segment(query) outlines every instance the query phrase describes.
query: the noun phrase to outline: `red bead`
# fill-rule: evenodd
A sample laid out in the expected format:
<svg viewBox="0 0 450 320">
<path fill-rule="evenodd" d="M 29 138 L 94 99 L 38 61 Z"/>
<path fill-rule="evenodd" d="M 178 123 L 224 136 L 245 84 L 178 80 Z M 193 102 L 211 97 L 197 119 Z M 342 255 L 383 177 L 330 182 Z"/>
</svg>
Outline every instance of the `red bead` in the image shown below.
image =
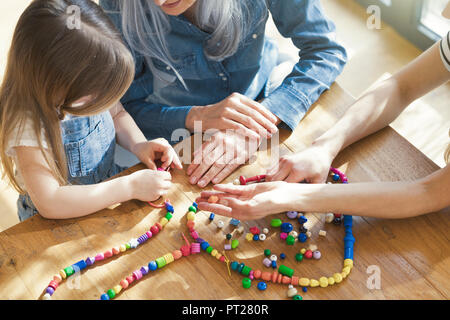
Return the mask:
<svg viewBox="0 0 450 320">
<path fill-rule="evenodd" d="M 150 228 L 150 232 L 151 231 L 153 235 L 155 235 L 159 232 L 159 228 L 155 225 L 154 225 Z"/>
<path fill-rule="evenodd" d="M 53 280 L 49 283 L 48 287 L 52 287 L 55 291 L 57 289 L 58 285 L 59 284 L 55 281 Z"/>
<path fill-rule="evenodd" d="M 134 276 L 129 276 L 127 277 L 126 278 L 127 281 L 130 285 L 133 281 L 134 283 L 135 278 L 134 280 Z"/>
<path fill-rule="evenodd" d="M 334 217 L 337 218 L 342 218 L 342 214 L 334 214 Z"/>
<path fill-rule="evenodd" d="M 189 256 L 190 254 L 190 247 L 189 245 L 185 245 L 181 247 L 180 250 L 181 251 L 183 256 Z"/>
<path fill-rule="evenodd" d="M 258 227 L 255 226 L 250 228 L 250 232 L 254 235 L 256 235 L 260 234 L 260 231 Z"/>
<path fill-rule="evenodd" d="M 191 220 L 187 222 L 187 226 L 189 229 L 189 231 L 193 231 L 194 230 L 195 222 Z"/>
<path fill-rule="evenodd" d="M 104 257 L 107 258 L 111 257 L 113 254 L 112 250 L 108 250 L 104 252 Z"/>
<path fill-rule="evenodd" d="M 306 250 L 305 254 L 304 255 L 305 258 L 310 259 L 311 259 L 313 254 L 311 250 Z"/>
<path fill-rule="evenodd" d="M 160 223 L 156 222 L 155 224 L 159 230 L 160 232 L 163 228 L 162 225 Z"/>
<path fill-rule="evenodd" d="M 220 262 L 224 262 L 225 261 L 225 257 L 226 256 L 222 255 L 219 260 Z"/>
</svg>

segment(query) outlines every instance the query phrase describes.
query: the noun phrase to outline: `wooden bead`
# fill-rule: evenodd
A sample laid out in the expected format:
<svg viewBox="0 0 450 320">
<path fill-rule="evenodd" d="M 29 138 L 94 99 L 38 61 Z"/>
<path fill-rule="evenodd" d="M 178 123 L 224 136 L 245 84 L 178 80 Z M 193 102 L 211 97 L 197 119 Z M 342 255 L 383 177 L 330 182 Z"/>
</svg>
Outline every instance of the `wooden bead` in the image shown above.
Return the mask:
<svg viewBox="0 0 450 320">
<path fill-rule="evenodd" d="M 312 251 L 316 251 L 318 249 L 317 245 L 313 244 L 311 244 L 308 246 L 308 250 Z"/>
<path fill-rule="evenodd" d="M 310 286 L 313 287 L 318 287 L 320 284 L 318 280 L 314 279 L 310 279 Z"/>
<path fill-rule="evenodd" d="M 162 227 L 163 227 L 167 224 L 169 220 L 165 217 L 164 217 L 160 219 L 160 222 L 159 222 Z"/>
<path fill-rule="evenodd" d="M 291 278 L 290 278 L 286 276 L 282 276 L 281 283 L 286 284 L 291 284 Z"/>
<path fill-rule="evenodd" d="M 295 286 L 297 286 L 299 283 L 299 278 L 296 276 L 292 276 L 291 280 L 291 284 Z"/>
<path fill-rule="evenodd" d="M 60 274 L 56 274 L 53 276 L 53 280 L 57 283 L 58 283 L 58 284 L 62 282 L 62 278 Z"/>
<path fill-rule="evenodd" d="M 351 259 L 345 259 L 344 262 L 344 267 L 348 267 L 347 266 L 351 268 L 349 269 L 353 268 L 353 260 Z"/>
<path fill-rule="evenodd" d="M 120 284 L 124 290 L 125 289 L 128 288 L 129 284 L 127 280 L 125 279 L 121 281 Z"/>
<path fill-rule="evenodd" d="M 121 245 L 119 248 L 120 252 L 125 252 L 126 250 L 126 246 L 125 245 Z"/>
<path fill-rule="evenodd" d="M 328 277 L 328 284 L 330 285 L 334 285 L 335 281 L 336 280 L 332 277 Z"/>
<path fill-rule="evenodd" d="M 272 283 L 276 283 L 277 281 L 278 276 L 278 272 L 276 271 L 274 271 L 271 277 L 271 279 Z"/>
<path fill-rule="evenodd" d="M 67 276 L 64 270 L 62 268 L 59 272 L 59 273 L 62 278 L 62 279 L 66 279 L 67 277 Z"/>
<path fill-rule="evenodd" d="M 319 279 L 319 283 L 322 288 L 323 286 L 323 288 L 328 286 L 328 278 L 326 277 L 322 277 L 320 278 Z"/>
<path fill-rule="evenodd" d="M 182 252 L 179 250 L 174 250 L 172 253 L 173 256 L 175 260 L 177 260 L 182 257 Z"/>
<path fill-rule="evenodd" d="M 341 274 L 339 273 L 335 273 L 333 276 L 333 277 L 335 281 L 335 283 L 340 283 L 342 280 L 343 279 Z"/>
<path fill-rule="evenodd" d="M 298 286 L 302 286 L 306 287 L 310 285 L 310 280 L 307 278 L 300 278 L 298 284 L 300 285 Z"/>
<path fill-rule="evenodd" d="M 262 272 L 261 277 L 262 279 L 266 281 L 270 281 L 272 276 L 270 272 Z"/>
<path fill-rule="evenodd" d="M 334 219 L 334 214 L 332 213 L 327 213 L 325 216 L 325 221 L 328 223 L 332 223 Z"/>
<path fill-rule="evenodd" d="M 122 286 L 118 285 L 116 285 L 113 289 L 116 294 L 119 294 L 121 292 L 122 288 Z"/>
<path fill-rule="evenodd" d="M 319 236 L 326 237 L 327 232 L 324 230 L 320 230 L 319 232 Z"/>
<path fill-rule="evenodd" d="M 261 278 L 261 274 L 262 274 L 261 270 L 257 269 L 259 270 L 255 270 L 254 273 L 254 278 L 257 279 Z"/>
<path fill-rule="evenodd" d="M 194 221 L 195 219 L 195 213 L 191 211 L 190 210 L 187 214 L 187 220 L 190 221 Z"/>
</svg>

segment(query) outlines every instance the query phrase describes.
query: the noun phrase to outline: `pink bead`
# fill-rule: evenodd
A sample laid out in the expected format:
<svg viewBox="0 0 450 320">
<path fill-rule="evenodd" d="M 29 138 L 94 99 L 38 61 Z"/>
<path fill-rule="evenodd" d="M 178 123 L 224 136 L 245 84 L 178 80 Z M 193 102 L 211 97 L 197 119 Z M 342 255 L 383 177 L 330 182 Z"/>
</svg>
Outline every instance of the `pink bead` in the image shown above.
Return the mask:
<svg viewBox="0 0 450 320">
<path fill-rule="evenodd" d="M 225 250 L 231 250 L 232 249 L 231 244 L 225 244 L 224 247 Z"/>
<path fill-rule="evenodd" d="M 157 168 L 158 171 L 164 171 L 164 169 L 162 168 Z"/>
<path fill-rule="evenodd" d="M 136 280 L 140 280 L 142 277 L 142 272 L 139 270 L 137 270 L 133 272 L 133 276 Z"/>
<path fill-rule="evenodd" d="M 105 258 L 103 253 L 98 253 L 95 257 L 95 261 L 99 261 L 104 259 Z"/>
<path fill-rule="evenodd" d="M 192 243 L 191 246 L 191 252 L 192 254 L 199 253 L 200 253 L 200 244 L 198 243 Z"/>
<path fill-rule="evenodd" d="M 125 289 L 129 286 L 129 285 L 128 281 L 125 279 L 121 281 L 120 284 L 124 290 Z"/>
<path fill-rule="evenodd" d="M 197 232 L 198 231 L 193 231 L 190 233 L 193 239 L 195 240 L 199 238 L 199 236 Z"/>
<path fill-rule="evenodd" d="M 195 222 L 191 220 L 187 222 L 187 226 L 190 231 L 194 231 Z"/>
<path fill-rule="evenodd" d="M 281 233 L 280 234 L 280 239 L 282 240 L 286 240 L 286 239 L 288 235 L 287 233 L 283 232 Z"/>
<path fill-rule="evenodd" d="M 254 271 L 252 271 L 254 270 L 250 271 L 249 276 L 249 277 L 252 281 L 254 278 Z"/>
<path fill-rule="evenodd" d="M 174 258 L 174 260 L 177 260 L 182 257 L 182 252 L 180 250 L 176 250 L 172 252 L 172 254 Z"/>
<path fill-rule="evenodd" d="M 225 261 L 225 257 L 223 254 L 219 259 L 220 262 L 224 262 Z"/>
<path fill-rule="evenodd" d="M 113 254 L 112 250 L 108 250 L 104 252 L 104 258 L 108 258 L 112 256 Z"/>
<path fill-rule="evenodd" d="M 153 236 L 152 232 L 148 231 L 147 230 L 146 235 L 149 237 L 147 238 L 151 238 Z"/>
</svg>

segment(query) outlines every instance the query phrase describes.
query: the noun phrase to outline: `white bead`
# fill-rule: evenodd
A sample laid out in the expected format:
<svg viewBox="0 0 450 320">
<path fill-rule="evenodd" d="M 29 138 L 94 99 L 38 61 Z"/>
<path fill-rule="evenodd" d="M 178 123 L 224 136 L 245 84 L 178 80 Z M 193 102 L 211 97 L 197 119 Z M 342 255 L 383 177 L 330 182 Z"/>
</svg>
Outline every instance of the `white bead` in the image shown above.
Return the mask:
<svg viewBox="0 0 450 320">
<path fill-rule="evenodd" d="M 292 236 L 295 238 L 299 237 L 298 236 L 298 233 L 297 232 L 293 230 L 294 231 L 292 231 L 288 234 Z"/>
<path fill-rule="evenodd" d="M 266 240 L 266 235 L 264 234 L 259 234 L 259 240 L 262 241 Z"/>
<path fill-rule="evenodd" d="M 239 179 L 235 179 L 233 182 L 234 185 L 240 185 L 240 180 Z"/>
<path fill-rule="evenodd" d="M 312 235 L 313 234 L 309 231 L 307 231 L 306 234 L 309 239 Z"/>
<path fill-rule="evenodd" d="M 239 233 L 243 233 L 244 231 L 244 227 L 243 226 L 239 226 L 237 229 L 237 230 Z"/>
<path fill-rule="evenodd" d="M 52 298 L 49 293 L 46 293 L 44 294 L 42 299 L 45 300 L 52 300 Z"/>
<path fill-rule="evenodd" d="M 326 237 L 327 232 L 323 230 L 320 230 L 319 232 L 319 236 Z"/>
<path fill-rule="evenodd" d="M 314 244 L 310 244 L 308 247 L 308 249 L 312 251 L 316 251 L 317 250 L 317 246 Z"/>
<path fill-rule="evenodd" d="M 287 292 L 287 296 L 291 298 L 295 296 L 298 292 L 296 288 L 292 287 L 293 288 L 289 288 Z"/>
<path fill-rule="evenodd" d="M 277 261 L 277 256 L 273 254 L 273 255 L 270 256 L 270 260 L 273 261 Z"/>
<path fill-rule="evenodd" d="M 133 240 L 132 238 L 129 242 L 131 248 L 136 248 L 139 244 L 138 240 L 135 238 Z"/>
<path fill-rule="evenodd" d="M 217 221 L 217 227 L 221 229 L 222 228 L 224 227 L 224 222 L 222 220 L 218 220 L 220 221 Z"/>
<path fill-rule="evenodd" d="M 325 221 L 328 223 L 332 223 L 334 219 L 334 214 L 332 213 L 327 213 L 325 216 Z"/>
<path fill-rule="evenodd" d="M 262 232 L 265 234 L 268 234 L 269 233 L 269 229 L 267 228 L 263 228 Z"/>
</svg>

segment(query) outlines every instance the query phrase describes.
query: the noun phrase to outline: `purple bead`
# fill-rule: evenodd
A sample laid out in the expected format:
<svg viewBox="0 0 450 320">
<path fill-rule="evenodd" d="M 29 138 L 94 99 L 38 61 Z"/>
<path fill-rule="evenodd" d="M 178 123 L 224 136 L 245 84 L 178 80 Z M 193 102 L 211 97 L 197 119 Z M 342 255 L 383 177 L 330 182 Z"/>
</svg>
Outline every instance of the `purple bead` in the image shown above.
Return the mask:
<svg viewBox="0 0 450 320">
<path fill-rule="evenodd" d="M 140 269 L 140 270 L 142 274 L 142 275 L 146 275 L 148 273 L 149 269 L 148 267 L 144 266 Z"/>
<path fill-rule="evenodd" d="M 298 212 L 294 211 L 289 211 L 287 212 L 286 213 L 286 214 L 288 218 L 293 219 L 297 218 L 298 214 Z"/>
<path fill-rule="evenodd" d="M 52 296 L 55 290 L 51 287 L 47 287 L 46 292 L 47 293 L 51 296 L 51 294 Z"/>
<path fill-rule="evenodd" d="M 314 251 L 313 254 L 313 258 L 316 259 L 320 259 L 321 257 L 321 252 L 319 251 Z"/>
<path fill-rule="evenodd" d="M 95 261 L 95 257 L 87 257 L 85 261 L 87 266 L 89 266 L 93 265 Z"/>
<path fill-rule="evenodd" d="M 141 235 L 138 239 L 139 244 L 141 244 L 147 241 L 148 239 L 148 235 L 146 234 L 142 234 L 144 235 Z"/>
<path fill-rule="evenodd" d="M 201 243 L 205 242 L 205 240 L 201 238 L 197 238 L 196 241 L 197 243 Z"/>
</svg>

